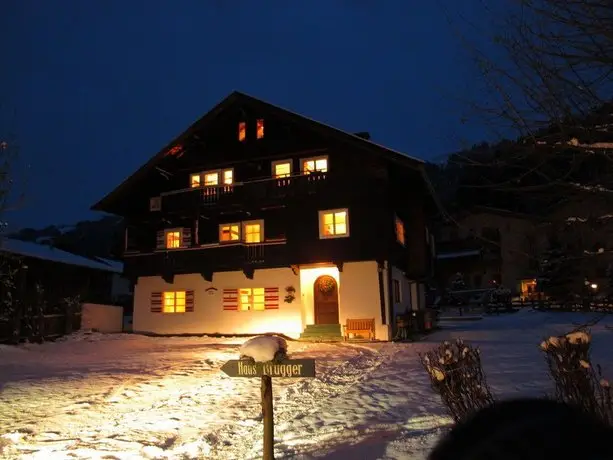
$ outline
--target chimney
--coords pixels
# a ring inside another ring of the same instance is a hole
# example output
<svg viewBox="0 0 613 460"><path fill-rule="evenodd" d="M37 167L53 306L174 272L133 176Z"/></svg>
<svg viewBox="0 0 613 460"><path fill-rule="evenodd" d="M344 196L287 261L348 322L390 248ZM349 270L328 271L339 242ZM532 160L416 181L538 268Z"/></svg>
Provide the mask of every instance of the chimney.
<svg viewBox="0 0 613 460"><path fill-rule="evenodd" d="M358 132L354 133L354 135L361 138L366 140L370 140L371 137L369 132L363 131L362 132Z"/></svg>

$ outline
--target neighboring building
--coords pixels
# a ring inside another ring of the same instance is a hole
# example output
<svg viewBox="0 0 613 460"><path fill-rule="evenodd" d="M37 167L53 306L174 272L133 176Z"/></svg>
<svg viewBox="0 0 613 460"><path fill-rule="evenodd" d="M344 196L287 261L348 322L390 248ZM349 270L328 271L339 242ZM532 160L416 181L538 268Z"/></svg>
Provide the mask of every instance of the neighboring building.
<svg viewBox="0 0 613 460"><path fill-rule="evenodd" d="M536 279L539 266L539 254L544 249L546 235L542 232L544 225L539 219L532 216L489 207L476 207L454 214L453 219L440 227L437 242L437 279L440 285L449 287L453 278L460 272L463 276L468 289L478 289L491 287L494 283L503 285L515 293L526 297L536 289Z"/></svg>
<svg viewBox="0 0 613 460"><path fill-rule="evenodd" d="M547 213L548 225L544 234L547 240L547 247L558 246L569 260L573 270L569 279L570 283L569 288L573 293L582 293L585 288L585 280L591 285L597 286L596 293L609 294L613 292L611 281L613 277L612 262L613 246L611 242L613 238L613 215L611 211L613 204L607 193L568 193L565 197L549 209Z"/></svg>
<svg viewBox="0 0 613 460"><path fill-rule="evenodd" d="M0 252L11 255L18 256L20 262L17 266L26 268L19 273L25 274L24 278L18 275L17 285L18 295L27 295L29 300L34 300L35 285L38 284L44 288L44 298L50 307L58 304L65 298L79 296L83 302L108 303L112 302L112 291L113 279L121 274L123 268L121 263L106 264L46 245L7 238L1 238L0 243Z"/></svg>
<svg viewBox="0 0 613 460"><path fill-rule="evenodd" d="M249 334L275 332L297 337L306 330L339 331L347 319L374 319L377 339L391 339L394 319L397 313L424 307L424 283L432 271L430 239L425 220L437 205L421 161L370 142L366 133L349 134L235 91L177 138L92 208L126 218L125 274L134 280L134 331L166 334L193 333Z"/></svg>

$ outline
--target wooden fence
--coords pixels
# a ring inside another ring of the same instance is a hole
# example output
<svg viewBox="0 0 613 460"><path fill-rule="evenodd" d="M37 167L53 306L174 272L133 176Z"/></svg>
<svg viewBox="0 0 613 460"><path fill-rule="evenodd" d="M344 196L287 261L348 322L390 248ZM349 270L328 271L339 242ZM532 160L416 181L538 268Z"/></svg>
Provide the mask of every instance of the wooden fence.
<svg viewBox="0 0 613 460"><path fill-rule="evenodd" d="M69 316L65 314L48 314L40 317L26 318L21 319L19 325L19 334L14 334L15 325L9 320L0 320L0 343L9 343L18 341L36 341L51 340L80 329L81 325L81 312L76 312Z"/></svg>

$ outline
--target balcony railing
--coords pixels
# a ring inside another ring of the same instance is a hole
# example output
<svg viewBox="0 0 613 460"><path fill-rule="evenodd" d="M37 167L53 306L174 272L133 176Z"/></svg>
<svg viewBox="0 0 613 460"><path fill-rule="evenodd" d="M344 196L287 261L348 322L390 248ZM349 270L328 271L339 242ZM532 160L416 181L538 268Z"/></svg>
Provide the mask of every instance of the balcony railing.
<svg viewBox="0 0 613 460"><path fill-rule="evenodd" d="M159 250L147 253L129 252L125 253L125 272L134 276L153 276L170 271L174 273L200 273L208 271L214 272L219 271L240 270L246 266L284 266L288 264L286 240L274 240L253 244L237 243L204 245L197 247L168 250Z"/></svg>
<svg viewBox="0 0 613 460"><path fill-rule="evenodd" d="M271 201L296 196L315 194L329 185L328 173L315 172L317 173L295 175L281 178L267 178L244 182L240 182L229 185L208 186L189 188L167 192L161 194L162 204L161 211L179 211L201 207L220 207L244 204L257 203L264 201Z"/></svg>

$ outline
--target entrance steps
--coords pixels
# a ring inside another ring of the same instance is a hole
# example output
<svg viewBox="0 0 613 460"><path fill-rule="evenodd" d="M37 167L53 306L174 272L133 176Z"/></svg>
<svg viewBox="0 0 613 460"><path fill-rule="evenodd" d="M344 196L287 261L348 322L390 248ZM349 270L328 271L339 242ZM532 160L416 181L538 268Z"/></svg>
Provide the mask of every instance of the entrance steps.
<svg viewBox="0 0 613 460"><path fill-rule="evenodd" d="M327 341L334 342L343 340L343 338L340 324L325 324L323 325L307 325L303 333L301 333L299 340L306 341L318 341L316 342Z"/></svg>

